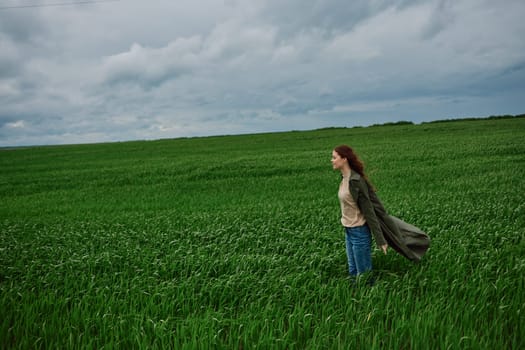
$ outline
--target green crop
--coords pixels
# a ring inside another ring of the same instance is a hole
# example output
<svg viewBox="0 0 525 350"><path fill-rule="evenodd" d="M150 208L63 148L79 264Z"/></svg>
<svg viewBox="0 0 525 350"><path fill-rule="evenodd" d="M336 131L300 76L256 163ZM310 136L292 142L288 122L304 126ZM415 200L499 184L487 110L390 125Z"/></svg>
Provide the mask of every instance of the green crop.
<svg viewBox="0 0 525 350"><path fill-rule="evenodd" d="M0 348L142 348L205 349L210 348L321 349L524 349L525 203L525 119L520 117L412 125L408 124L281 133L83 145L0 149ZM389 212L425 230L432 238L431 248L420 264L413 264L391 250L386 256L375 250L372 255L377 281L373 287L351 287L347 275L343 230L340 225L337 189L340 178L330 165L331 150L342 142L352 146L366 163L369 176Z"/></svg>

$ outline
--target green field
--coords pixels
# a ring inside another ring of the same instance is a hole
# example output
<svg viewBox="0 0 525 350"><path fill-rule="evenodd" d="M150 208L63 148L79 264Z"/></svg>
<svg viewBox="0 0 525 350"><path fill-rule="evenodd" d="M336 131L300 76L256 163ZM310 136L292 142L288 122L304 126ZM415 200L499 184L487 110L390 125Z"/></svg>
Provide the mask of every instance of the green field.
<svg viewBox="0 0 525 350"><path fill-rule="evenodd" d="M326 129L313 131L84 145L0 149L0 348L45 348L306 349L521 349L525 347L525 179L525 117L421 124ZM331 149L342 142L353 146L367 165L367 172L389 212L425 230L432 238L432 246L420 264L413 264L391 250L386 256L375 250L372 257L378 280L374 287L351 288L347 275L345 248L337 192L340 175L331 169Z"/></svg>

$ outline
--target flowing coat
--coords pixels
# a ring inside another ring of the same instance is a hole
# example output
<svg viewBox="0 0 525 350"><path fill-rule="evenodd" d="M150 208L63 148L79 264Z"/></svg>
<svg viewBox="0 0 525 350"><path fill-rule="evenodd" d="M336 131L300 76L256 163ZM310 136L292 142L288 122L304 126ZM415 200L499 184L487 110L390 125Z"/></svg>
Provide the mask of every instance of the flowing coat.
<svg viewBox="0 0 525 350"><path fill-rule="evenodd" d="M396 217L389 215L377 195L368 183L356 172L352 171L349 182L350 193L362 212L373 235L378 247L387 244L401 255L410 260L419 262L430 246L430 237L424 232L418 228L412 225L407 223Z"/></svg>

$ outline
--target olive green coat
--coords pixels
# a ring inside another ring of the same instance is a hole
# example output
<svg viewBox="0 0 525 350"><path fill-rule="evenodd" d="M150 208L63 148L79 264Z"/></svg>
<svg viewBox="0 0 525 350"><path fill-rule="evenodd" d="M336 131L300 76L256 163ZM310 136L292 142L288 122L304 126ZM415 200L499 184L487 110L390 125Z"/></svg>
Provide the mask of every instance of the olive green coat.
<svg viewBox="0 0 525 350"><path fill-rule="evenodd" d="M365 180L357 172L352 172L350 177L349 184L350 193L363 214L371 231L376 243L378 247L387 244L406 258L415 261L420 261L422 257L426 252L430 244L430 239L428 235L420 229L397 218L388 214L378 196Z"/></svg>

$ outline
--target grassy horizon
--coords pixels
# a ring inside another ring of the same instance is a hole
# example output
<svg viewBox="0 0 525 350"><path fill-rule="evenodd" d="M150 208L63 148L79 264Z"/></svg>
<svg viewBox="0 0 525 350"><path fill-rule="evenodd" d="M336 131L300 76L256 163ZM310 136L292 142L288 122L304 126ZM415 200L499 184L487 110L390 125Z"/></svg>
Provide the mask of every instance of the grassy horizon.
<svg viewBox="0 0 525 350"><path fill-rule="evenodd" d="M0 348L278 348L296 349L311 348L429 349L440 348L523 348L525 248L524 238L525 216L523 171L525 167L525 119L520 117L380 126L149 141L19 148L0 151L0 305L4 316L0 323ZM374 250L373 263L379 279L375 287L351 289L346 276L346 261L336 193L340 175L330 170L331 149L342 142L353 146L367 165L366 170L389 212L425 230L432 238L431 250L420 264L412 264L391 250L385 256Z"/></svg>
<svg viewBox="0 0 525 350"><path fill-rule="evenodd" d="M307 130L296 130L272 131L253 133L231 134L217 134L198 136L185 136L169 138L151 139L134 139L115 141L89 142L85 143L59 144L34 144L15 146L0 146L0 151L6 151L27 148L32 149L44 147L57 147L74 146L91 145L112 144L142 142L171 141L186 139L193 140L220 137L253 136L282 134L298 132L314 132L328 130L356 129L393 126L412 125L420 125L442 123L473 121L495 120L521 118L525 118L525 114L520 114L516 115L496 115L477 117L460 117L448 119L439 119L417 123L405 120L401 120L394 122L386 122L377 124L348 126L340 126L324 127Z"/></svg>

